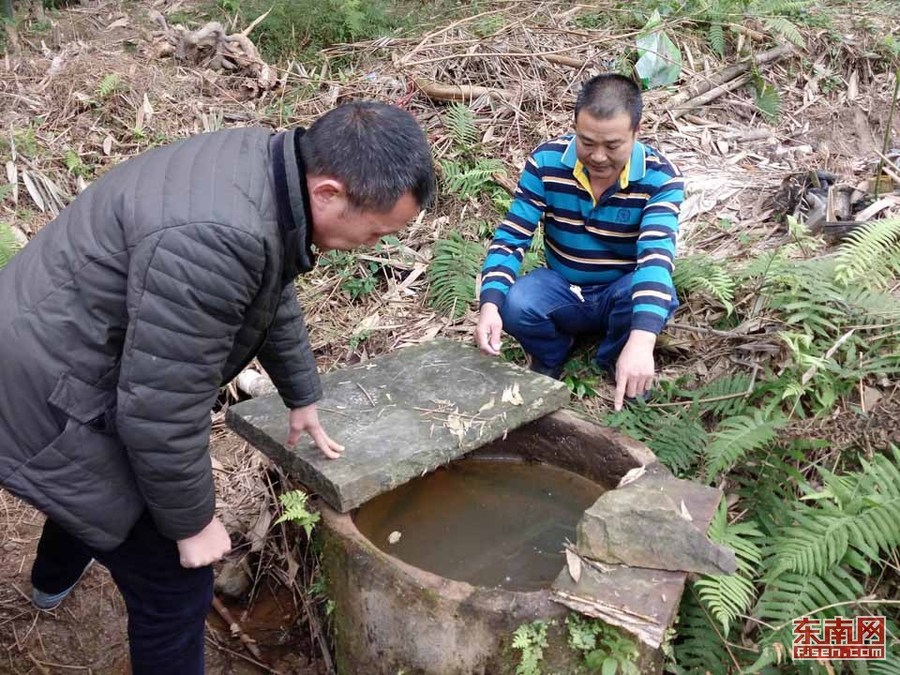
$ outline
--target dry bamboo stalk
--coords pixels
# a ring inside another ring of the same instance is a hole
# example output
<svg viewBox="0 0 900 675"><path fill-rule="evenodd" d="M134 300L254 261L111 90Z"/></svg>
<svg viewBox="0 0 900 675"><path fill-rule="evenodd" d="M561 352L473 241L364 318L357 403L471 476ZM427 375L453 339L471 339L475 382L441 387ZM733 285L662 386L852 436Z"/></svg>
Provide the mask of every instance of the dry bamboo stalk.
<svg viewBox="0 0 900 675"><path fill-rule="evenodd" d="M668 104L670 108L678 108L690 99L697 97L729 81L750 70L752 64L761 65L777 60L793 52L793 45L783 45L755 55L752 59L730 66L715 74L692 85L670 98Z"/></svg>
<svg viewBox="0 0 900 675"><path fill-rule="evenodd" d="M576 68L581 68L589 64L589 62L582 59L556 54L547 54L540 57L547 61L556 64Z"/></svg>
<svg viewBox="0 0 900 675"><path fill-rule="evenodd" d="M742 86L748 82L750 78L749 74L746 74L716 87L700 95L686 101L676 110L669 109L669 113L672 119L677 119L693 109L707 104L726 93Z"/></svg>
<svg viewBox="0 0 900 675"><path fill-rule="evenodd" d="M451 85L436 82L422 78L416 78L415 83L426 95L433 99L453 101L466 101L478 98L482 96L487 96L509 100L515 98L515 93L511 91L474 85Z"/></svg>

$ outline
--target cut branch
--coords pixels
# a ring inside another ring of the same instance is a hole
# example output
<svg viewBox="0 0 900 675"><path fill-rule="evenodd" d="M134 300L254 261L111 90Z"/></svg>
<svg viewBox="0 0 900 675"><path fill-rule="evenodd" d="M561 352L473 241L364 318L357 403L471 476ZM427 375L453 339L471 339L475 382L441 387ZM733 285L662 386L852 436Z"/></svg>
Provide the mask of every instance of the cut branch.
<svg viewBox="0 0 900 675"><path fill-rule="evenodd" d="M589 64L589 62L582 59L556 54L546 54L541 57L548 62L574 68L581 68Z"/></svg>
<svg viewBox="0 0 900 675"><path fill-rule="evenodd" d="M451 85L436 82L422 78L415 78L415 84L420 90L432 99L452 101L469 101L484 96L509 100L514 99L517 95L513 91L473 85Z"/></svg>
<svg viewBox="0 0 900 675"><path fill-rule="evenodd" d="M738 88L749 82L750 74L746 74L707 91L703 94L688 100L675 110L670 109L670 115L672 119L677 119L694 109L707 104L726 93Z"/></svg>
<svg viewBox="0 0 900 675"><path fill-rule="evenodd" d="M702 95L715 89L749 71L755 65L763 65L777 60L792 53L794 49L792 45L783 45L759 54L748 60L728 67L717 73L695 83L669 99L669 109L677 109L676 117L683 115L681 108L692 99L698 98Z"/></svg>

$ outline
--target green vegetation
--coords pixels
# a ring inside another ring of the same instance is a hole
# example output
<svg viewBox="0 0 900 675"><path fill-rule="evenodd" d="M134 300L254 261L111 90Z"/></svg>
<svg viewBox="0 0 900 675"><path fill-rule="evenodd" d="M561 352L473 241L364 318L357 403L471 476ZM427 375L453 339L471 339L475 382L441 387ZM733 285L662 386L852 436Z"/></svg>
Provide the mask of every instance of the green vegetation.
<svg viewBox="0 0 900 675"><path fill-rule="evenodd" d="M283 513L275 522L276 524L288 521L297 524L303 528L308 538L310 537L314 526L320 519L320 514L309 511L307 507L308 495L304 492L300 490L293 490L279 495L279 500L283 508Z"/></svg>
<svg viewBox="0 0 900 675"><path fill-rule="evenodd" d="M566 618L566 626L568 630L568 643L571 649L583 653L585 665L590 673L598 673L602 675L641 675L636 663L638 652L636 643L602 621L571 614Z"/></svg>
<svg viewBox="0 0 900 675"><path fill-rule="evenodd" d="M520 659L515 671L516 675L541 675L540 664L543 658L543 650L548 647L547 633L550 623L545 621L537 620L531 623L521 625L514 631L512 647L521 652Z"/></svg>
<svg viewBox="0 0 900 675"><path fill-rule="evenodd" d="M19 245L11 229L8 224L0 222L0 268L1 270L19 250ZM0 186L0 200L3 195L2 188L7 186Z"/></svg>
<svg viewBox="0 0 900 675"><path fill-rule="evenodd" d="M336 44L366 40L390 35L407 26L403 3L383 0L281 0L273 3L262 0L219 0L211 15L220 13L231 19L237 17L236 25L245 26L267 12L266 18L254 29L253 38L264 57L272 61L294 58L303 54L311 55L320 49Z"/></svg>

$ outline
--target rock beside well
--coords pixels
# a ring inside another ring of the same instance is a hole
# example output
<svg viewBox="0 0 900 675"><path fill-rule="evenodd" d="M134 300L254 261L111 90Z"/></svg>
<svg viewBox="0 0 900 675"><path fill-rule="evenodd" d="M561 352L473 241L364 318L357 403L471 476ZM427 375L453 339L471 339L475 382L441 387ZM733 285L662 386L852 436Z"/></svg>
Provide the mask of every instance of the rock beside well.
<svg viewBox="0 0 900 675"><path fill-rule="evenodd" d="M714 498L717 502L721 494L718 490L668 476L647 476L628 485L605 493L585 513L577 528L577 552L588 558L611 564L623 564L634 567L713 574L732 574L738 569L734 552L711 541L693 520L687 505Z"/></svg>

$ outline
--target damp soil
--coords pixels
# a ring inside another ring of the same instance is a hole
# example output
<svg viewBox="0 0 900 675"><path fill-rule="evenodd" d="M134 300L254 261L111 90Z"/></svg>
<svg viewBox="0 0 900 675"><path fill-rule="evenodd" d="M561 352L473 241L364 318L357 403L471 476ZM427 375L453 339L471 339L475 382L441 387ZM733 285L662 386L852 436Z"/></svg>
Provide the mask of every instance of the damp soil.
<svg viewBox="0 0 900 675"><path fill-rule="evenodd" d="M564 544L575 539L575 528L583 513L604 491L600 485L576 474L553 466L510 459L464 459L437 470L371 500L356 511L353 518L361 532L382 550L418 568L455 580L478 586L520 591L534 591L549 587L565 564Z"/></svg>

